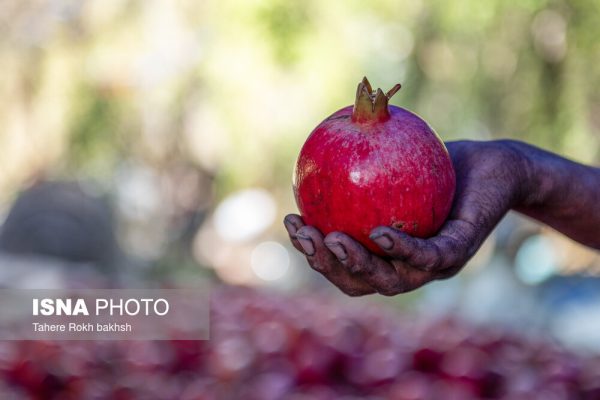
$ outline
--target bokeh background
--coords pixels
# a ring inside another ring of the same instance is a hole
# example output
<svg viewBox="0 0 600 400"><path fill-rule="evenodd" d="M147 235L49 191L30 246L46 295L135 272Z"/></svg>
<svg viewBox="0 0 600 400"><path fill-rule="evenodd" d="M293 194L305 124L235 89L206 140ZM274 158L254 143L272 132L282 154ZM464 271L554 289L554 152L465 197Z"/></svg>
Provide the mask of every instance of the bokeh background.
<svg viewBox="0 0 600 400"><path fill-rule="evenodd" d="M135 0L37 1L4 0L0 8L0 279L8 287L192 285L202 283L251 286L261 293L325 293L337 297L336 289L313 272L288 242L281 222L284 215L296 210L291 189L291 175L296 155L311 129L332 112L353 102L356 85L364 75L384 90L399 82L404 86L391 102L420 114L445 140L511 138L524 140L584 163L597 163L600 155L600 4L597 0L457 1L426 0L323 1L245 0L201 1ZM473 323L491 324L527 335L549 337L576 352L600 352L600 257L596 253L513 213L505 219L466 269L452 280L434 283L408 295L369 299L387 309L415 313L422 318L456 315ZM363 301L339 296L336 301L349 306Z"/></svg>

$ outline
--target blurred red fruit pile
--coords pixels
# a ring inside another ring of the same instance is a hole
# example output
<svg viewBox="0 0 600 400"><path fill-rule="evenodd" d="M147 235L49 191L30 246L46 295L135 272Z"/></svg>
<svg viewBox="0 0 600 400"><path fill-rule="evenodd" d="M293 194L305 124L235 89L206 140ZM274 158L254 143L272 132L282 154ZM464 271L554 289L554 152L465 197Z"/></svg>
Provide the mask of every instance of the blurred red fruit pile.
<svg viewBox="0 0 600 400"><path fill-rule="evenodd" d="M524 399L529 400L577 399L600 400L600 357L579 358L548 341L527 339L486 328L477 328L452 320L425 323L393 313L381 306L353 300L348 305L321 294L291 297L237 288L223 288L213 292L211 341L101 342L0 342L0 399L172 399L195 400L230 399L259 400L381 399L414 400Z"/></svg>

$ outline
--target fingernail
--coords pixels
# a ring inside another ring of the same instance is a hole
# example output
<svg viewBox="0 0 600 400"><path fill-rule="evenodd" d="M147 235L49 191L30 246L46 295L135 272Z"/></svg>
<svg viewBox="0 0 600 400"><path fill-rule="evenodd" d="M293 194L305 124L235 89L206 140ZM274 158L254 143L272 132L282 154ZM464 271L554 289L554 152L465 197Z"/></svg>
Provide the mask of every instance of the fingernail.
<svg viewBox="0 0 600 400"><path fill-rule="evenodd" d="M297 229L296 228L291 222L286 219L284 219L284 224L286 228L290 234L295 234Z"/></svg>
<svg viewBox="0 0 600 400"><path fill-rule="evenodd" d="M393 242L391 238L384 233L378 232L371 234L369 237L382 248L386 250L390 250L393 246Z"/></svg>
<svg viewBox="0 0 600 400"><path fill-rule="evenodd" d="M314 245L310 237L297 233L296 232L296 237L298 241L304 250L306 255L308 256L312 256L315 254L315 250Z"/></svg>
<svg viewBox="0 0 600 400"><path fill-rule="evenodd" d="M325 244L329 249L331 252L335 254L337 258L341 261L345 261L348 257L347 253L345 249L340 243L335 242L331 242L327 243L327 241Z"/></svg>

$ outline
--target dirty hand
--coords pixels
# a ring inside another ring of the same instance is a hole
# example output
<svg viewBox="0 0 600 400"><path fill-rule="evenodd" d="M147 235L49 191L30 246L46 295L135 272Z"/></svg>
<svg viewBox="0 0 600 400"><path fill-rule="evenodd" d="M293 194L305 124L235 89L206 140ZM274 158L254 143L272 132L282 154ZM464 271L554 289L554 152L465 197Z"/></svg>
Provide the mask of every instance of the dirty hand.
<svg viewBox="0 0 600 400"><path fill-rule="evenodd" d="M453 207L446 221L435 237L424 239L413 237L392 227L380 226L372 230L370 237L388 256L382 257L370 252L358 242L342 232L332 232L325 237L314 227L305 225L301 217L294 214L286 216L284 223L294 246L305 255L311 267L322 274L342 291L351 296L358 296L377 292L389 296L413 290L431 281L448 278L456 274L475 253L489 234L508 211L519 204L526 189L527 164L517 144L510 141L495 141L485 142L460 141L446 143L456 172L457 186Z"/></svg>

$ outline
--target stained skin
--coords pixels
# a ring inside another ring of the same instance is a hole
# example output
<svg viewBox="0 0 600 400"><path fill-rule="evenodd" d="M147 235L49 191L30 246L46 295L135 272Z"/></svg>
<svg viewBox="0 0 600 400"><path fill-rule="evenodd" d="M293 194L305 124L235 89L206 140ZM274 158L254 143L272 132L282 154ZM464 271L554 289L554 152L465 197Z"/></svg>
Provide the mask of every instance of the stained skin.
<svg viewBox="0 0 600 400"><path fill-rule="evenodd" d="M600 201L600 168L580 164L522 142L507 140L485 142L463 141L450 142L446 144L453 163L457 181L455 197L448 218L435 236L425 239L413 237L397 229L381 226L374 229L369 237L388 255L380 258L344 233L333 232L324 237L317 228L305 224L300 215L290 214L285 217L284 224L294 247L304 254L311 268L318 272L349 296L360 296L377 292L388 297L414 290L434 280L451 278L461 270L508 211L512 209L548 225L576 241L596 249L600 249L600 209L596 206Z"/></svg>
<svg viewBox="0 0 600 400"><path fill-rule="evenodd" d="M309 136L300 153L295 168L293 187L298 207L306 224L314 226L325 235L335 231L343 232L360 242L376 254L384 255L381 249L368 238L371 230L378 226L390 226L401 230L413 236L425 238L434 235L444 222L451 208L455 185L455 176L450 157L443 143L434 131L418 116L400 107L387 106L390 116L387 120L368 123L357 123L352 121L353 105L338 111L322 122Z"/></svg>

